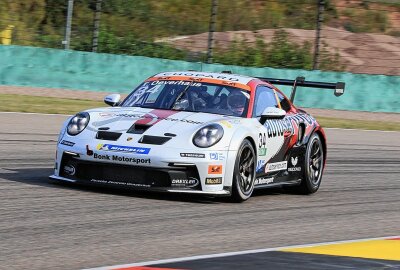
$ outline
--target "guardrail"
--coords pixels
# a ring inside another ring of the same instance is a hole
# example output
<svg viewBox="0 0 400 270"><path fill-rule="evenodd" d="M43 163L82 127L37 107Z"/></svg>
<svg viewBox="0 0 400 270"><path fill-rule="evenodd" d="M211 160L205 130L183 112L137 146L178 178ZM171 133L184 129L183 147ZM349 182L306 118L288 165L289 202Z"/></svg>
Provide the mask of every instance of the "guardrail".
<svg viewBox="0 0 400 270"><path fill-rule="evenodd" d="M346 73L266 68L256 68L199 63L133 56L118 55L84 52L17 46L0 46L0 85L11 85L58 88L127 93L147 77L159 72L181 70L216 71L230 70L234 73L260 77L269 77L294 79L298 76L303 76L312 81L341 81L346 83L346 93L339 98L333 97L331 93L311 88L306 91L298 91L295 102L298 106L318 108L380 112L395 112L400 113L400 76L371 75ZM290 87L284 86L280 87L286 94L290 94Z"/></svg>

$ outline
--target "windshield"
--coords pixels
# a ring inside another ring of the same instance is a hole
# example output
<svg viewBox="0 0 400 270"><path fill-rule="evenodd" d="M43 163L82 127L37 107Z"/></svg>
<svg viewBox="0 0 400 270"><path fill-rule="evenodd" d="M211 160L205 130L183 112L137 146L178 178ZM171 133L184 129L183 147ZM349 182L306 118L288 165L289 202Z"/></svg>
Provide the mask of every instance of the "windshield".
<svg viewBox="0 0 400 270"><path fill-rule="evenodd" d="M244 90L232 86L192 81L170 80L158 80L143 83L137 88L125 99L121 105L123 107L139 107L157 109L164 109L184 111L201 112L229 115L244 117L246 116L250 97L250 94Z"/></svg>

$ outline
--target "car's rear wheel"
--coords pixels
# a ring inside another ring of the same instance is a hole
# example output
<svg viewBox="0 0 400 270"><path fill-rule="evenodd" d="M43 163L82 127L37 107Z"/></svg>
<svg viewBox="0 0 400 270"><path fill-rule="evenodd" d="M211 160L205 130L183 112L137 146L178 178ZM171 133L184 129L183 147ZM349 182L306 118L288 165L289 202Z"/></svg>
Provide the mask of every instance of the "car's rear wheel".
<svg viewBox="0 0 400 270"><path fill-rule="evenodd" d="M321 182L324 164L324 155L323 146L320 138L318 134L314 133L311 137L307 145L305 158L304 175L302 181L300 185L296 187L296 191L297 191L303 194L308 194L315 193L319 189Z"/></svg>
<svg viewBox="0 0 400 270"><path fill-rule="evenodd" d="M242 143L238 150L235 165L232 186L232 197L233 201L238 202L242 202L248 199L252 194L254 189L255 171L256 157L254 149L252 145L249 140L245 139Z"/></svg>

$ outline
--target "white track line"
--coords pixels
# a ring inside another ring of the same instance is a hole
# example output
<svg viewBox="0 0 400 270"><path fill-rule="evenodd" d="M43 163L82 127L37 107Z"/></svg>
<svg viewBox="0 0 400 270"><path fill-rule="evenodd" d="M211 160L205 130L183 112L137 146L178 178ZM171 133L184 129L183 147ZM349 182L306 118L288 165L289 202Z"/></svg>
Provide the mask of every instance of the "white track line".
<svg viewBox="0 0 400 270"><path fill-rule="evenodd" d="M242 255L258 253L274 251L278 251L283 249L294 248L299 248L312 247L326 245L348 243L359 242L373 240L380 240L400 237L399 235L395 236L389 236L374 238L369 238L350 240L338 241L328 242L324 242L311 244L288 246L250 250L223 253L204 255L176 258L160 260L141 262L137 263L125 264L109 266L105 266L96 268L92 268L84 269L82 270L109 270L123 268L142 266L147 266L151 265L172 263L188 261L204 259L216 258L232 256L238 255Z"/></svg>

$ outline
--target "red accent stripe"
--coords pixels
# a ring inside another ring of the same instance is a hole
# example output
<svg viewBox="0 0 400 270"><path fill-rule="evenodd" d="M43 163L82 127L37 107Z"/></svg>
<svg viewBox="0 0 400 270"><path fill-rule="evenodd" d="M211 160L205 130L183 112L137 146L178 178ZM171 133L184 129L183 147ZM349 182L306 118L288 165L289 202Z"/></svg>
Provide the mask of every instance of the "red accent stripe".
<svg viewBox="0 0 400 270"><path fill-rule="evenodd" d="M391 238L385 240L400 240L400 237L395 237L397 238Z"/></svg>
<svg viewBox="0 0 400 270"><path fill-rule="evenodd" d="M144 115L144 118L138 120L135 124L140 124L145 125L152 122L153 120L154 115L158 117L157 121L153 123L153 125L166 118L177 113L178 113L178 111L164 110L155 109Z"/></svg>
<svg viewBox="0 0 400 270"><path fill-rule="evenodd" d="M132 267L120 268L114 269L117 270L183 270L183 269L167 268L148 267L142 266L135 266L137 267Z"/></svg>

